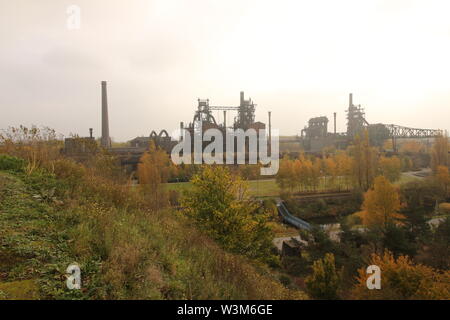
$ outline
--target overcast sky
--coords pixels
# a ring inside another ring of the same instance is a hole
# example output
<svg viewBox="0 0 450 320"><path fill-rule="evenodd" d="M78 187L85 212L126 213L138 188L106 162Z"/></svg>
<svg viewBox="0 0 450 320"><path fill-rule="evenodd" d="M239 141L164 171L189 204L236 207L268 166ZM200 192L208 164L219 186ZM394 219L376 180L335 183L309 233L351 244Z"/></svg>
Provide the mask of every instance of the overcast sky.
<svg viewBox="0 0 450 320"><path fill-rule="evenodd" d="M376 1L316 0L312 1L216 0L38 0L0 0L0 129L21 124L49 126L66 135L73 133L88 135L88 128L93 127L97 137L101 131L100 81L108 80L110 135L117 141L129 140L139 135L148 135L153 130L166 129L170 132L178 127L180 121L191 122L198 98L209 98L213 105L239 105L239 91L243 91L257 103L256 119L267 123L267 111L272 111L274 128L279 128L282 135L299 134L309 118L325 115L332 121L333 111L338 113L338 131L345 131L345 110L348 104L348 92L354 92L354 103L365 106L367 120L371 123L383 122L415 127L450 129L450 1L420 1L396 0ZM67 9L71 4L81 7L81 24L79 29L67 29ZM222 121L222 114L215 114L218 121ZM230 113L228 123L233 121Z"/></svg>

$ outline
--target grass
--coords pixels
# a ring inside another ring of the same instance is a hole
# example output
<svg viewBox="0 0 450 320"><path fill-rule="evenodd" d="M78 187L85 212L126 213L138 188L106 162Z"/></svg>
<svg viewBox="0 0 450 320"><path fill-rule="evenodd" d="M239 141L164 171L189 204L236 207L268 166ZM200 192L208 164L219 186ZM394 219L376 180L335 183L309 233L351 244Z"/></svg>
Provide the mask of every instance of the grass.
<svg viewBox="0 0 450 320"><path fill-rule="evenodd" d="M276 179L266 179L262 180L248 180L249 188L249 195L256 197L274 197L279 196L280 190L275 180ZM191 182L179 182L177 183L168 183L165 185L168 190L172 190L177 191L181 193L191 188Z"/></svg>
<svg viewBox="0 0 450 320"><path fill-rule="evenodd" d="M275 179L263 179L259 180L248 180L249 192L250 196L260 198L269 197L279 197L281 189L279 187ZM165 184L167 190L173 190L181 193L191 188L191 182L178 182L176 183L169 183ZM404 184L413 181L415 181L421 178L405 174L401 174L400 179L395 183L398 185ZM327 191L327 187L325 183L323 177L319 186L318 191ZM341 189L345 189L345 185L341 185Z"/></svg>
<svg viewBox="0 0 450 320"><path fill-rule="evenodd" d="M226 252L209 238L195 228L187 218L169 209L154 212L139 209L127 200L122 206L114 193L114 183L102 185L94 181L95 189L81 180L76 183L83 190L70 196L59 193L54 197L42 198L50 192L42 192L54 185L61 187L67 182L46 174L27 175L0 170L0 299L301 299L306 297L301 291L286 289L267 266L240 256ZM65 271L68 265L75 262L80 265L82 273L82 290L68 290L65 284ZM108 200L107 195L113 195L118 204ZM124 193L124 200L133 195Z"/></svg>
<svg viewBox="0 0 450 320"><path fill-rule="evenodd" d="M39 201L35 198L36 192L19 177L0 171L0 287L0 295L7 299L34 299L39 296L53 295L46 289L51 288L56 291L62 287L60 280L55 283L55 276L64 274L64 268L72 262L68 248L66 229L62 226L60 213L45 202ZM38 292L37 288L42 288L42 292Z"/></svg>
<svg viewBox="0 0 450 320"><path fill-rule="evenodd" d="M402 173L399 180L395 182L395 184L400 185L408 183L413 181L417 181L423 179L423 178L418 177L407 174Z"/></svg>

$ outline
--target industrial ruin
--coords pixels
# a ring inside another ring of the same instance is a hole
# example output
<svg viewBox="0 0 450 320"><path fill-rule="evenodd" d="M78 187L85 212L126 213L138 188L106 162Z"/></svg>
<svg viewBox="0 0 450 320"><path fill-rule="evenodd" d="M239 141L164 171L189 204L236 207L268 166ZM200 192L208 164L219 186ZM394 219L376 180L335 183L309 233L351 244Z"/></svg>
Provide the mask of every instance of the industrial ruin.
<svg viewBox="0 0 450 320"><path fill-rule="evenodd" d="M200 129L204 132L209 129L213 128L219 130L225 136L229 130L241 129L245 131L249 129L254 129L258 135L261 131L266 129L266 124L255 120L255 109L256 105L251 98L245 99L244 92L240 92L240 102L238 106L216 106L210 105L209 99L198 99L197 109L194 114L192 121L185 127L184 122L180 122L180 132L193 135ZM149 149L151 142L157 147L162 149L169 153L177 143L183 139L183 134L177 140L172 138L167 131L163 129L158 133L153 130L147 137L137 137L129 141L127 147L112 147L109 128L107 89L107 82L102 80L101 85L102 134L100 140L100 147L111 154L118 156L123 166L127 168L130 172L135 170L141 156L145 152ZM81 161L89 156L89 155L100 151L93 135L92 129L90 129L90 136L82 138L66 138L63 153L76 159ZM213 115L213 111L223 111L224 117L224 123L218 123ZM232 111L237 113L231 126L227 126L226 120L228 112ZM269 138L270 136L270 118L271 114L269 111ZM204 148L209 143L204 143ZM246 150L248 147L246 140Z"/></svg>
<svg viewBox="0 0 450 320"><path fill-rule="evenodd" d="M123 166L130 172L135 171L141 155L148 150L151 143L169 153L177 143L183 139L183 133L188 133L192 135L200 129L204 132L212 128L219 130L225 136L229 130L241 129L245 131L252 128L258 133L265 132L266 124L255 120L255 109L256 105L251 98L245 99L244 92L240 92L240 103L236 106L217 106L211 105L209 99L198 99L198 105L191 122L185 127L184 122L180 122L181 136L174 140L165 129L158 133L153 130L147 137L137 137L129 141L127 147L112 147L109 129L107 85L107 81L101 81L102 134L99 147L94 137L91 128L89 137L79 138L66 138L63 153L77 160L82 161L102 149L119 158ZM301 136L289 137L280 139L280 144L296 142L304 152L313 153L319 153L325 148L345 149L357 135L367 128L372 144L382 143L387 139L392 139L394 151L395 153L397 139L414 138L432 138L442 134L441 130L411 128L390 124L371 124L366 120L364 108L353 103L353 95L349 94L349 106L346 111L347 117L347 132L336 132L336 111L333 115L333 131L329 133L329 119L325 116L315 117L310 119L307 126L301 130ZM217 123L212 111L223 111L223 123ZM236 112L233 124L226 126L227 112ZM271 115L269 111L268 115L269 125L269 142L271 137Z"/></svg>
<svg viewBox="0 0 450 320"><path fill-rule="evenodd" d="M301 135L297 140L304 151L314 153L321 152L324 148L331 147L338 149L345 149L352 142L356 135L360 134L367 128L371 142L375 145L379 145L387 139L392 139L393 148L395 153L397 146L397 139L408 139L433 138L442 134L442 130L412 128L391 124L383 124L381 123L371 124L366 120L364 108L360 105L353 104L353 94L350 92L348 109L346 110L347 118L347 131L338 133L336 130L336 112L333 114L334 118L334 128L333 132L328 132L328 125L329 121L327 117L323 116L312 118L308 121L308 126L301 130Z"/></svg>

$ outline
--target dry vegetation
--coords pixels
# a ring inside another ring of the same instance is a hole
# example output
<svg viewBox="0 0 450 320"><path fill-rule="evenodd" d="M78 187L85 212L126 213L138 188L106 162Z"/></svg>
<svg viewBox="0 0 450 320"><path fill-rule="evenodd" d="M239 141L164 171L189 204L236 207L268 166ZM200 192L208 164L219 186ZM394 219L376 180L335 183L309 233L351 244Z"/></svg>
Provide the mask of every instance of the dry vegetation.
<svg viewBox="0 0 450 320"><path fill-rule="evenodd" d="M111 156L99 153L83 166L61 156L58 149L60 142L54 137L46 136L46 130L18 128L3 134L0 141L0 247L0 298L91 299L294 299L306 297L300 292L287 289L272 277L264 265L235 254L227 253L206 235L196 229L188 219L148 195L149 189L132 188ZM76 261L82 269L82 290L72 291L66 289L64 273L68 265Z"/></svg>

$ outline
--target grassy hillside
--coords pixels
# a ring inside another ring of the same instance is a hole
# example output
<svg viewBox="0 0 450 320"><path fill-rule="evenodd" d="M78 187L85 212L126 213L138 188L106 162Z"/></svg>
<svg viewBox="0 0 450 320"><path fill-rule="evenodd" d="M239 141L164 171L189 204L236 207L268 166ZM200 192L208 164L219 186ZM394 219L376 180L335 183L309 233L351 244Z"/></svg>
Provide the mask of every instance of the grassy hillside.
<svg viewBox="0 0 450 320"><path fill-rule="evenodd" d="M8 158L17 165L4 167L0 172L0 299L296 299L305 297L302 292L288 290L276 280L265 266L236 255L225 252L207 237L195 229L186 218L170 209L151 211L133 188L115 183L67 160L60 160L52 163L53 173L41 169L26 173L20 160ZM75 262L80 265L82 274L82 290L67 290L65 282L65 271L68 265Z"/></svg>

